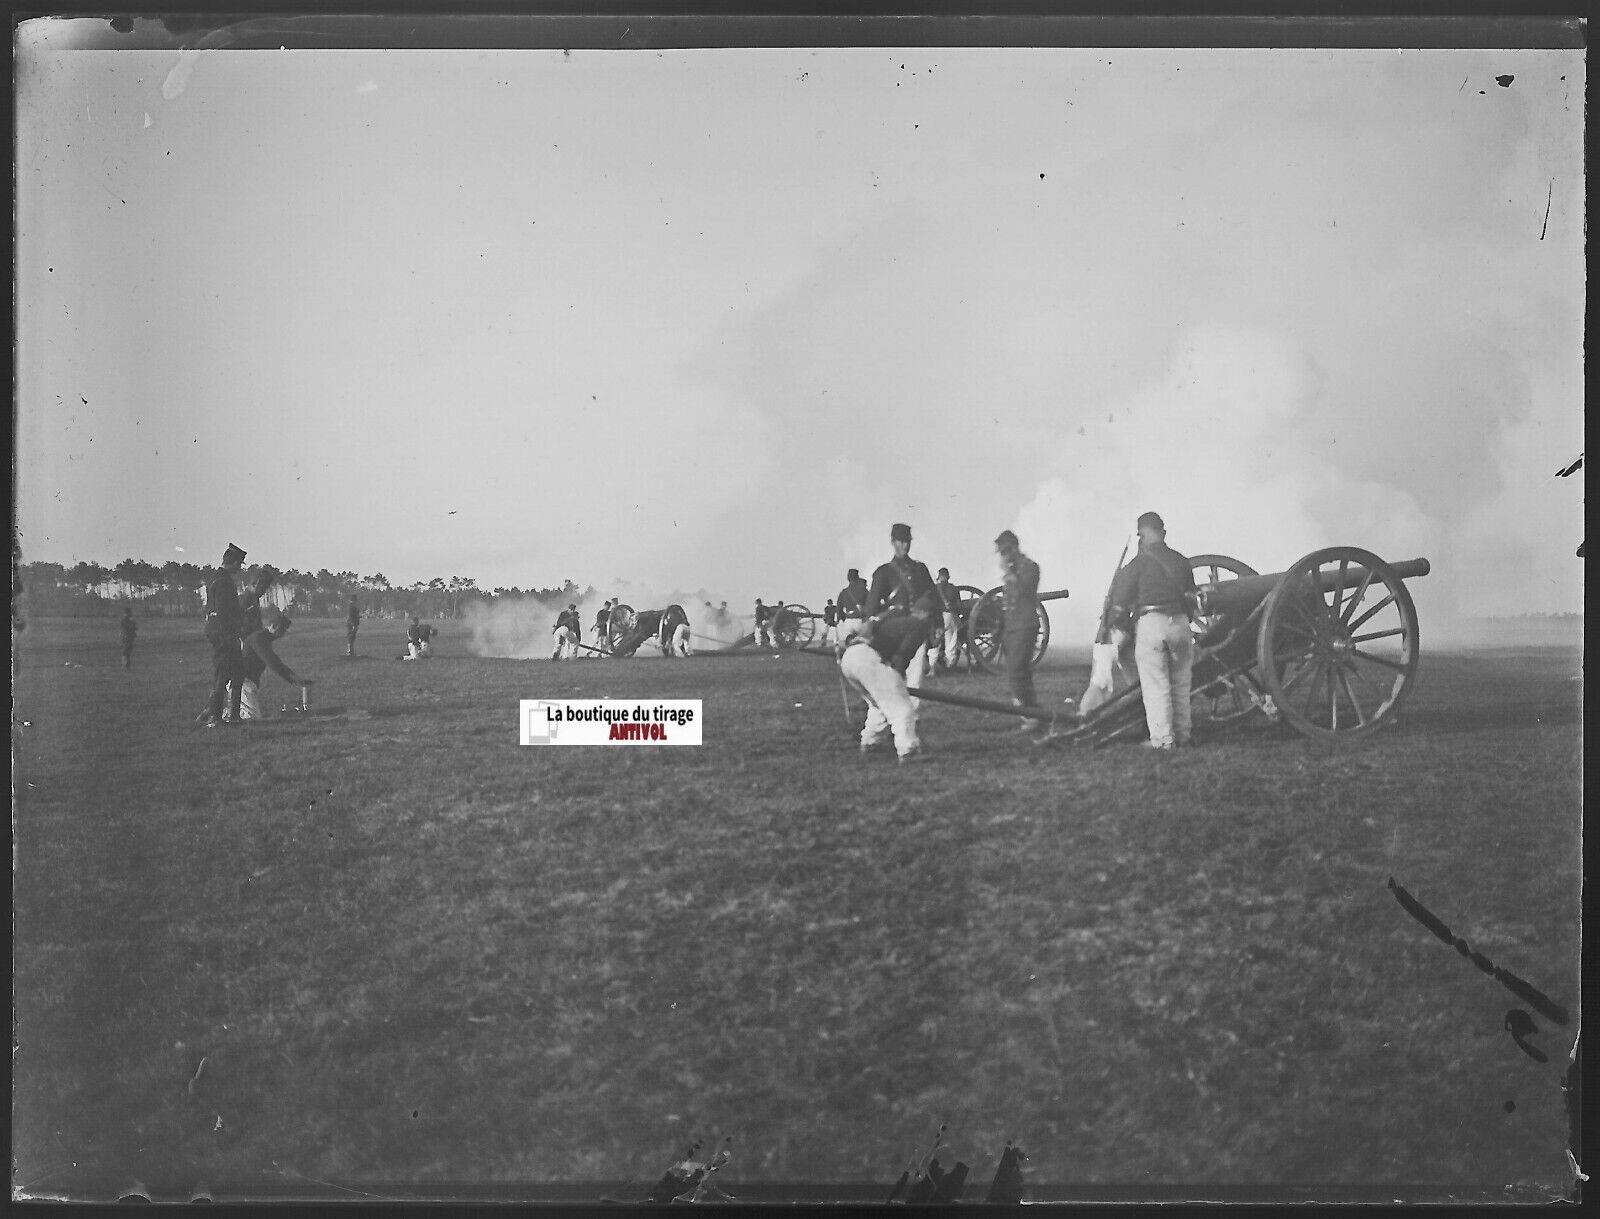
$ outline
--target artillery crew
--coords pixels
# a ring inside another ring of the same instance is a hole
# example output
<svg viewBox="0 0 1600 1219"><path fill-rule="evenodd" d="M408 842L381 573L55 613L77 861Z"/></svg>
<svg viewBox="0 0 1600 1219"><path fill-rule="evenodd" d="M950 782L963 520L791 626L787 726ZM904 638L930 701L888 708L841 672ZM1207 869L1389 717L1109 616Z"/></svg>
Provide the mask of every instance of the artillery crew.
<svg viewBox="0 0 1600 1219"><path fill-rule="evenodd" d="M920 688L926 665L929 629L941 603L932 577L924 563L910 558L912 537L909 525L897 522L891 529L892 558L875 570L864 608L866 619L871 620L888 616L909 615L918 623L921 632L919 640L904 669L909 688Z"/></svg>
<svg viewBox="0 0 1600 1219"><path fill-rule="evenodd" d="M361 620L361 612L356 598L353 596L349 599L346 619L347 627L347 657L353 658L355 655L354 648Z"/></svg>
<svg viewBox="0 0 1600 1219"><path fill-rule="evenodd" d="M235 582L242 569L246 552L231 542L225 551L220 569L204 588L206 615L204 631L212 650L213 668L212 690L202 717L207 727L236 722L239 714L243 658L242 644L243 608L255 604L270 585L273 573L270 568L264 569L255 587L247 591L242 598Z"/></svg>
<svg viewBox="0 0 1600 1219"><path fill-rule="evenodd" d="M1164 521L1153 511L1138 517L1139 553L1118 573L1112 587L1111 622L1122 624L1132 621L1135 657L1152 748L1168 750L1191 743L1191 668L1195 652L1190 622L1197 592L1189 559L1166 545Z"/></svg>
<svg viewBox="0 0 1600 1219"><path fill-rule="evenodd" d="M916 649L906 647L925 633L925 625L908 614L879 620L851 621L844 626L845 638L839 662L843 677L867 702L868 714L860 736L859 751L867 753L880 743L886 731L891 734L900 763L918 757L921 747L916 728L916 709L905 678L905 668Z"/></svg>
<svg viewBox="0 0 1600 1219"><path fill-rule="evenodd" d="M612 599L607 599L601 608L596 614L593 626L596 647L603 649L606 647L609 635L609 624L613 603Z"/></svg>
<svg viewBox="0 0 1600 1219"><path fill-rule="evenodd" d="M131 660L138 628L131 606L124 608L123 616L120 622L120 628L122 655L122 664L125 670L131 668Z"/></svg>
<svg viewBox="0 0 1600 1219"><path fill-rule="evenodd" d="M994 540L1003 575L1004 591L1004 615L1001 639L1002 660L1013 703L1020 706L1033 706L1037 704L1031 668L1039 620L1038 588L1040 577L1039 565L1021 551L1018 537L1010 530L1004 530ZM1025 719L1016 731L1024 733L1035 731L1036 726Z"/></svg>
<svg viewBox="0 0 1600 1219"><path fill-rule="evenodd" d="M312 680L300 678L276 654L272 643L287 633L292 621L274 607L269 606L256 616L255 628L243 641L244 652L240 708L240 719L247 721L261 720L263 716L259 700L259 684L268 667L288 683L304 689L313 685Z"/></svg>

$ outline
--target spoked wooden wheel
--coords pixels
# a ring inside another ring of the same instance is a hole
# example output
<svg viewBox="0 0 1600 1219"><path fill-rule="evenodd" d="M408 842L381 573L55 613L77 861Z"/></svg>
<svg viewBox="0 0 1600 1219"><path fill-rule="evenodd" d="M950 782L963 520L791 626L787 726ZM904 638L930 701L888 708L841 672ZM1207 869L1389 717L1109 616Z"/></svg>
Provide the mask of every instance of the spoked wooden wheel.
<svg viewBox="0 0 1600 1219"><path fill-rule="evenodd" d="M998 586L982 594L969 612L967 618L967 642L968 654L977 668L986 673L1000 666L1003 658L1004 604L1004 586ZM1047 612L1042 602L1037 608L1038 620L1029 665L1036 665L1043 656L1049 642L1050 626Z"/></svg>
<svg viewBox="0 0 1600 1219"><path fill-rule="evenodd" d="M1197 641L1208 641L1221 635L1218 628L1225 625L1221 614L1205 612L1205 591L1228 580L1260 574L1254 568L1229 556L1217 554L1202 554L1190 558L1190 565L1196 587L1201 593L1201 612L1191 623Z"/></svg>
<svg viewBox="0 0 1600 1219"><path fill-rule="evenodd" d="M635 613L632 607L619 602L612 610L607 624L607 645L613 649L633 630L635 623Z"/></svg>
<svg viewBox="0 0 1600 1219"><path fill-rule="evenodd" d="M813 639L815 632L815 620L807 608L797 602L781 605L776 611L772 637L778 647L785 650L802 647Z"/></svg>
<svg viewBox="0 0 1600 1219"><path fill-rule="evenodd" d="M969 585L957 585L956 590L960 595L955 615L957 620L957 657L967 656L969 665L975 664L968 645L969 635L969 626L972 612L985 590Z"/></svg>
<svg viewBox="0 0 1600 1219"><path fill-rule="evenodd" d="M1414 680L1419 656L1417 617L1412 599L1402 579L1379 556L1353 547L1333 547L1308 554L1285 572L1265 602L1258 640L1258 670L1264 687L1285 720L1312 739L1345 740L1367 736L1391 718Z"/></svg>

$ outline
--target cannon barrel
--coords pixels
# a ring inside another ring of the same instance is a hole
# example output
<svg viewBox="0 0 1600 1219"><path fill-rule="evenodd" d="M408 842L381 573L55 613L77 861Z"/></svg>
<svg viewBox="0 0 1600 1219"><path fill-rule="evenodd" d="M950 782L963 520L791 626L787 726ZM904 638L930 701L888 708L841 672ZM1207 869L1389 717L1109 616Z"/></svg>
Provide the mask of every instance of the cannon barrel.
<svg viewBox="0 0 1600 1219"><path fill-rule="evenodd" d="M1201 586L1206 589L1204 607L1206 614L1246 615L1253 611L1272 591L1286 573L1280 572L1222 581L1215 585ZM1425 557L1389 564L1392 571L1402 579L1429 575L1432 566ZM1368 577L1368 568L1352 565L1344 574L1343 580L1345 589L1353 589ZM1326 592L1338 586L1337 572L1325 571L1320 575L1321 591Z"/></svg>

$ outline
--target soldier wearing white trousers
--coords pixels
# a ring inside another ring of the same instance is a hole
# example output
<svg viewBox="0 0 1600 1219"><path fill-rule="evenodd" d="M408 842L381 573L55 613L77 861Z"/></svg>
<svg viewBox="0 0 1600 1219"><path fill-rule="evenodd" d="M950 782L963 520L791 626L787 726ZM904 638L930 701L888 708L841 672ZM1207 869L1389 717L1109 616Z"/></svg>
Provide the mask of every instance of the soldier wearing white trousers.
<svg viewBox="0 0 1600 1219"><path fill-rule="evenodd" d="M941 619L942 630L934 648L935 658L941 669L953 669L957 666L959 643L959 621L957 615L960 599L960 591L950 583L949 569L940 567L935 584L942 608Z"/></svg>
<svg viewBox="0 0 1600 1219"><path fill-rule="evenodd" d="M903 637L902 629L925 629L924 625L907 616L874 626L864 623L849 622L845 645L840 660L841 671L848 684L867 701L868 715L860 737L860 750L865 753L881 742L885 731L891 735L900 761L904 762L918 754L921 747L916 730L916 707L908 691L908 682L886 657L894 655Z"/></svg>
<svg viewBox="0 0 1600 1219"><path fill-rule="evenodd" d="M1133 620L1135 643L1134 652L1152 747L1163 751L1191 743L1191 681L1194 646L1189 617L1196 593L1190 561L1166 545L1164 523L1158 514L1148 511L1138 518L1139 554L1118 572L1112 587L1111 622Z"/></svg>
<svg viewBox="0 0 1600 1219"><path fill-rule="evenodd" d="M1191 737L1191 679L1194 654L1194 640L1187 614L1152 611L1142 614L1136 621L1135 658L1152 746L1163 748L1188 744Z"/></svg>

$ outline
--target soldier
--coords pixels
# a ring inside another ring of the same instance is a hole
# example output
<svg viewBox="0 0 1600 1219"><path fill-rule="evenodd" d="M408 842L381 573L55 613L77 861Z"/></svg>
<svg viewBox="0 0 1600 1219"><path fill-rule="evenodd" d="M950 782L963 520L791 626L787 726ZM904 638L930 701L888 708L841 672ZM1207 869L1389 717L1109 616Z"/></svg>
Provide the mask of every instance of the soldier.
<svg viewBox="0 0 1600 1219"><path fill-rule="evenodd" d="M352 595L349 600L347 614L347 657L355 657L354 648L361 619L361 612L356 598Z"/></svg>
<svg viewBox="0 0 1600 1219"><path fill-rule="evenodd" d="M914 650L906 646L927 628L908 614L877 621L847 622L839 663L843 678L866 700L869 710L860 738L859 749L864 755L880 742L886 729L891 735L901 764L918 758L921 746L916 729L916 708L903 673Z"/></svg>
<svg viewBox="0 0 1600 1219"><path fill-rule="evenodd" d="M1139 553L1117 574L1112 587L1111 621L1122 625L1132 618L1135 657L1150 736L1148 746L1165 751L1191 743L1191 668L1195 651L1190 622L1196 590L1189 559L1166 545L1164 521L1156 512L1147 512L1138 517Z"/></svg>
<svg viewBox="0 0 1600 1219"><path fill-rule="evenodd" d="M561 660L563 656L576 657L579 652L578 644L581 640L581 623L574 603L570 605L558 615L552 632L556 640L556 647L551 656L551 660Z"/></svg>
<svg viewBox="0 0 1600 1219"><path fill-rule="evenodd" d="M663 655L669 658L677 656L687 657L692 654L689 642L690 630L686 612L680 604L671 604L663 611L658 631L658 639Z"/></svg>
<svg viewBox="0 0 1600 1219"><path fill-rule="evenodd" d="M125 607L123 616L120 622L122 661L124 669L131 669L131 659L138 628L131 606Z"/></svg>
<svg viewBox="0 0 1600 1219"><path fill-rule="evenodd" d="M910 558L912 537L909 525L897 523L890 529L894 556L876 569L864 608L867 620L909 613L920 624L921 636L915 645L908 641L903 646L915 649L903 669L909 689L920 688L926 667L929 629L939 601L932 577L925 564Z"/></svg>
<svg viewBox="0 0 1600 1219"><path fill-rule="evenodd" d="M259 700L259 685L261 678L269 667L289 684L307 688L313 684L312 679L301 679L278 657L272 643L286 634L293 621L274 607L268 606L258 614L259 624L243 641L242 693L239 718L243 721L259 720L263 718Z"/></svg>
<svg viewBox="0 0 1600 1219"><path fill-rule="evenodd" d="M1002 657L1013 703L1020 706L1035 706L1037 701L1032 678L1031 663L1038 626L1038 589L1040 574L1039 566L1021 551L1018 539L1012 531L1006 529L994 540L1004 579L1004 617L1001 640ZM1040 732L1036 722L1025 720L1015 730L1020 733Z"/></svg>
<svg viewBox="0 0 1600 1219"><path fill-rule="evenodd" d="M204 588L206 615L204 631L212 650L213 680L211 692L202 717L207 728L237 721L241 688L243 618L240 593L235 581L242 569L246 552L231 542L225 551L221 566ZM255 588L247 591L243 599L246 605L254 604L270 583L272 569L266 568ZM229 704L225 712L223 705L225 698Z"/></svg>
<svg viewBox="0 0 1600 1219"><path fill-rule="evenodd" d="M838 627L840 619L840 614L834 600L829 598L822 612L823 630L821 645L825 647L838 645Z"/></svg>
<svg viewBox="0 0 1600 1219"><path fill-rule="evenodd" d="M861 619L865 617L865 606L869 587L857 568L851 568L847 573L847 584L839 593L837 601L841 627L845 626L848 619Z"/></svg>
<svg viewBox="0 0 1600 1219"><path fill-rule="evenodd" d="M595 646L603 650L607 647L609 632L609 622L613 603L612 599L607 599L600 610L596 614L593 626L595 641Z"/></svg>
<svg viewBox="0 0 1600 1219"><path fill-rule="evenodd" d="M941 627L935 649L937 656L937 669L941 672L954 669L957 663L959 644L959 620L961 593L951 582L948 568L941 567L938 572L935 588L939 596L942 608Z"/></svg>
<svg viewBox="0 0 1600 1219"><path fill-rule="evenodd" d="M754 616L754 626L755 644L758 648L765 647L776 647L773 637L772 627L775 616L774 609L765 605L758 597L755 601Z"/></svg>

